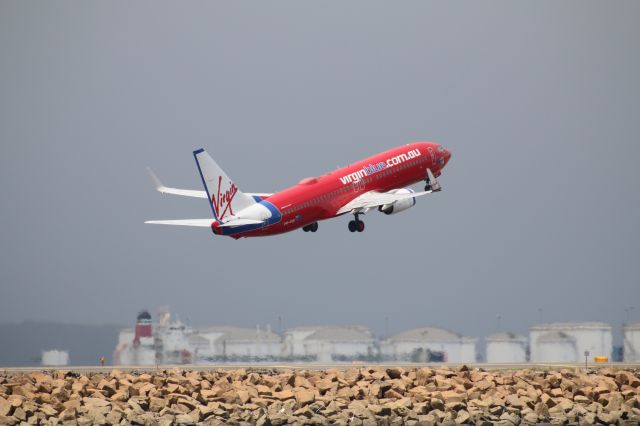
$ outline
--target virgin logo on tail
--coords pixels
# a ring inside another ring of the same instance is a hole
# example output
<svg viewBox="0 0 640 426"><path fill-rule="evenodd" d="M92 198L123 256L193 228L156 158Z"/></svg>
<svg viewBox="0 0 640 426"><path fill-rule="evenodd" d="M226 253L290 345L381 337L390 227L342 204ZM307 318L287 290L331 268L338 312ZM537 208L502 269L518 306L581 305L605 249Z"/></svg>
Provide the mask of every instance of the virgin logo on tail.
<svg viewBox="0 0 640 426"><path fill-rule="evenodd" d="M231 204L238 190L236 186L233 182L229 181L229 188L223 194L221 187L222 182L222 178L220 175L218 178L218 184L216 193L212 195L212 201L215 212L218 219L220 220L224 217L228 210L229 214L234 215Z"/></svg>

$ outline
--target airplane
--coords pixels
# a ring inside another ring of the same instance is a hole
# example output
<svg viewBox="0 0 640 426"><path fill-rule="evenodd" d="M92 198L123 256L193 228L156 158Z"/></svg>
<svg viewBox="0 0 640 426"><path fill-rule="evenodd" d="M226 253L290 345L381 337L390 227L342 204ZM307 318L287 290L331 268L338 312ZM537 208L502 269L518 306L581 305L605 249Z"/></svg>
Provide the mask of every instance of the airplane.
<svg viewBox="0 0 640 426"><path fill-rule="evenodd" d="M441 187L437 180L452 154L442 146L432 142L416 142L388 150L318 177L308 177L301 180L295 185L276 193L246 193L241 191L203 148L197 149L193 153L205 191L174 188L165 186L152 171L148 169L157 191L161 193L208 199L214 218L169 220L151 220L144 223L212 228L214 235L229 236L233 238L267 236L289 232L301 228L305 232L316 232L320 221L348 214L354 217L348 223L349 232L364 232L365 224L360 217L373 208L388 215L399 213L414 206L418 197L440 191ZM425 180L424 191L418 192L406 187Z"/></svg>

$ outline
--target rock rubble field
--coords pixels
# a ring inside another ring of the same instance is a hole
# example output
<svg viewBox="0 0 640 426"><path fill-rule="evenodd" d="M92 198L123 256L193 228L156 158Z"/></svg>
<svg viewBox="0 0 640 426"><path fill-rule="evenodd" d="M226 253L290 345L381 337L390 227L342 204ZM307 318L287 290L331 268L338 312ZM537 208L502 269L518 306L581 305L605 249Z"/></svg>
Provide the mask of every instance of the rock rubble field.
<svg viewBox="0 0 640 426"><path fill-rule="evenodd" d="M640 371L605 368L586 372L582 369L494 371L463 367L456 368L398 368L364 367L341 370L281 370L249 369L198 371L173 370L150 373L112 371L108 374L98 373L79 374L64 371L0 374L0 425L187 425L191 424L280 425L286 424L395 425L473 424L477 425L556 424L640 424Z"/></svg>

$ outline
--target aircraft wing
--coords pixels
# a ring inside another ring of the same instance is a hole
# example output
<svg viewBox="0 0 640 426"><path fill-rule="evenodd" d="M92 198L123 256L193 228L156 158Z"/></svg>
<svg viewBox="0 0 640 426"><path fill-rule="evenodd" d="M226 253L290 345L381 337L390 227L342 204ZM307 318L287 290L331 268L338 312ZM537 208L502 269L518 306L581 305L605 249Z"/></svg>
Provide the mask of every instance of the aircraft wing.
<svg viewBox="0 0 640 426"><path fill-rule="evenodd" d="M369 191L357 197L339 209L336 213L337 215L349 212L372 208L392 203L399 200L417 197L429 194L433 192L433 190L410 193L383 193L375 191Z"/></svg>
<svg viewBox="0 0 640 426"><path fill-rule="evenodd" d="M430 169L427 169L427 173L431 184L431 189L423 192L401 193L369 191L357 197L339 209L336 213L337 215L349 212L355 212L389 204L400 200L418 197L440 191L441 187L433 173Z"/></svg>
<svg viewBox="0 0 640 426"><path fill-rule="evenodd" d="M146 168L154 184L157 191L164 194L180 195L182 196L207 199L208 197L205 191L201 190L195 190L183 189L168 187L164 185L150 168ZM247 195L252 196L267 197L273 195L272 193L246 193Z"/></svg>

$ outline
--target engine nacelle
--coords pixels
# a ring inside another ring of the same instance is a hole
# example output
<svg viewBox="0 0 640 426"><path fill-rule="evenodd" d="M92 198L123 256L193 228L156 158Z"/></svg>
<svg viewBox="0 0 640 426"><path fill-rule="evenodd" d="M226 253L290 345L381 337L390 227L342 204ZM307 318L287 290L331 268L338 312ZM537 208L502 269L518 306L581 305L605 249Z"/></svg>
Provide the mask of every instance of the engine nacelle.
<svg viewBox="0 0 640 426"><path fill-rule="evenodd" d="M378 207L378 210L388 215L398 213L408 209L414 206L416 202L415 197L412 197L396 201L392 203L383 205ZM415 192L411 189L405 188L388 191L387 193L394 194L409 194Z"/></svg>

